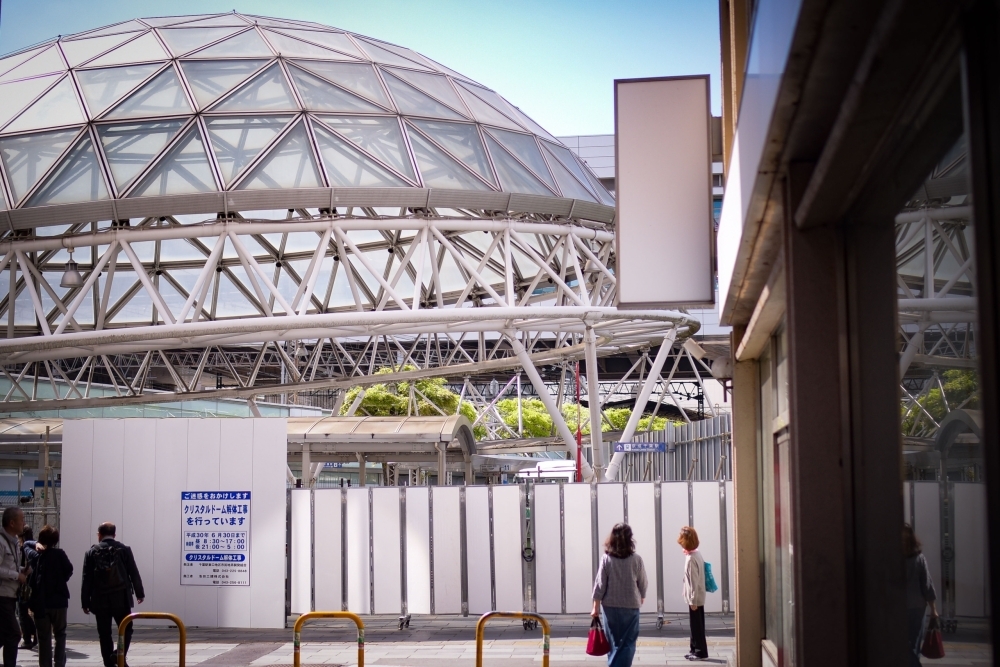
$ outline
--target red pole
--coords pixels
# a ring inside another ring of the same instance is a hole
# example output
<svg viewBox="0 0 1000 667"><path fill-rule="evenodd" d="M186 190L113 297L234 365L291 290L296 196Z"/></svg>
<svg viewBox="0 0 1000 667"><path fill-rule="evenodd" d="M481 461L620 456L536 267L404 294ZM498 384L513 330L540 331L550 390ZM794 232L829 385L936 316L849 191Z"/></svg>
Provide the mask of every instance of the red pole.
<svg viewBox="0 0 1000 667"><path fill-rule="evenodd" d="M575 365L576 400L578 408L576 439L577 444L576 471L576 482L583 482L582 471L582 442L581 419L580 388L580 369L578 360Z"/></svg>

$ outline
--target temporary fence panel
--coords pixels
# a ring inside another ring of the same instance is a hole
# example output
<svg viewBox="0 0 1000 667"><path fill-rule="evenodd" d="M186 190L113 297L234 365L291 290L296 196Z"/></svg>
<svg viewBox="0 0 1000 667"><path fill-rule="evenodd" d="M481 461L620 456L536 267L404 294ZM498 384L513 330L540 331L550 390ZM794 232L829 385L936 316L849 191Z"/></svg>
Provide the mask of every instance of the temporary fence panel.
<svg viewBox="0 0 1000 667"><path fill-rule="evenodd" d="M592 586L596 569L594 555L596 550L593 528L592 486L583 484L564 484L563 489L564 527L565 542L564 549L565 591L566 613L582 613L590 611L592 604Z"/></svg>
<svg viewBox="0 0 1000 667"><path fill-rule="evenodd" d="M344 508L341 489L323 489L314 491L314 597L316 610L342 611L344 595L342 566L343 560L342 556L343 516ZM293 490L293 499L297 492Z"/></svg>
<svg viewBox="0 0 1000 667"><path fill-rule="evenodd" d="M430 529L429 487L406 487L404 491L405 513L405 557L407 614L431 614L431 552Z"/></svg>
<svg viewBox="0 0 1000 667"><path fill-rule="evenodd" d="M186 489L219 489L219 479L221 455L221 426L218 420L190 420L188 427L187 485ZM218 597L219 589L209 586L188 586L184 588L185 604L183 617L191 626L218 627Z"/></svg>
<svg viewBox="0 0 1000 667"><path fill-rule="evenodd" d="M462 528L461 495L464 490L459 487L434 487L430 489L433 502L432 527L433 596L434 606L432 613L441 614L457 614L463 612L463 591L461 573L464 569Z"/></svg>
<svg viewBox="0 0 1000 667"><path fill-rule="evenodd" d="M344 551L347 565L347 610L360 614L371 614L371 561L369 499L369 488L353 488L347 490L346 525L346 543Z"/></svg>
<svg viewBox="0 0 1000 667"><path fill-rule="evenodd" d="M376 487L371 489L372 529L372 580L374 605L372 613L381 614L399 614L401 610L402 591L401 572L402 548L400 518L400 489L392 487Z"/></svg>
<svg viewBox="0 0 1000 667"><path fill-rule="evenodd" d="M238 419L226 421L224 428L220 428L220 457L218 489L253 489L254 462L252 456L246 456L247 443L253 443L255 425L254 421ZM251 587L243 586L225 586L218 589L218 627L250 627L252 607ZM130 447L136 441L129 439ZM252 518L258 516L255 508ZM190 451L189 460L193 458Z"/></svg>
<svg viewBox="0 0 1000 667"><path fill-rule="evenodd" d="M480 614L494 609L492 590L491 542L490 487L480 486L470 486L465 489L466 521L466 553L468 613Z"/></svg>
<svg viewBox="0 0 1000 667"><path fill-rule="evenodd" d="M985 485L978 483L963 483L957 482L952 485L952 496L954 506L955 613L956 616L982 617L986 615L986 545L984 539L986 534L985 509Z"/></svg>
<svg viewBox="0 0 1000 667"><path fill-rule="evenodd" d="M312 583L308 574L312 569L311 546L313 542L312 532L313 528L312 505L313 494L307 489L292 489L291 494L291 556L292 562L291 613L304 613L312 610ZM337 603L339 610L340 602L338 598Z"/></svg>
<svg viewBox="0 0 1000 667"><path fill-rule="evenodd" d="M619 483L598 484L597 491L597 538L601 546L610 533L614 525L625 521L624 492L624 485ZM600 548L601 554L604 548Z"/></svg>
<svg viewBox="0 0 1000 667"><path fill-rule="evenodd" d="M685 556L677 540L681 527L691 524L689 509L689 484L681 483L661 483L661 541L664 612L682 612L688 609L682 593L682 585L685 563Z"/></svg>
<svg viewBox="0 0 1000 667"><path fill-rule="evenodd" d="M723 596L724 611L728 612L732 610L732 602L735 597L736 567L735 550L735 531L729 529L734 527L735 519L734 500L735 502L734 482L724 482L726 498L725 506L726 510L726 521L722 524L726 537L724 551L728 553L725 584L720 580L720 587L724 585Z"/></svg>
<svg viewBox="0 0 1000 667"><path fill-rule="evenodd" d="M712 565L713 574L717 579L717 584L722 569L721 562L720 502L720 484L712 482L692 482L693 509L694 521L693 526L698 533L700 544L698 548L705 562ZM705 612L722 612L722 596L718 594L707 594L705 605Z"/></svg>
<svg viewBox="0 0 1000 667"><path fill-rule="evenodd" d="M494 606L490 609L511 610L523 610L522 557L522 548L523 542L521 532L522 513L520 507L520 487L516 485L492 486L491 508L493 521L493 557Z"/></svg>
<svg viewBox="0 0 1000 667"><path fill-rule="evenodd" d="M551 484L539 484L534 487L535 556L536 610L543 614L555 614L562 613L563 548L562 525L560 508L563 485ZM588 574L590 555L589 550L587 554ZM584 549L590 548L588 543Z"/></svg>
<svg viewBox="0 0 1000 667"><path fill-rule="evenodd" d="M657 558L656 508L655 487L654 483L629 483L627 489L628 523L632 529L636 547L636 553L642 558L647 576L647 589L644 602L641 607L642 612L656 612L658 608L657 592L658 574L656 566Z"/></svg>
<svg viewBox="0 0 1000 667"><path fill-rule="evenodd" d="M942 564L941 560L942 546L942 529L940 519L940 485L936 482L912 482L913 490L914 522L913 527L923 546L923 550L930 574L940 595L942 582Z"/></svg>

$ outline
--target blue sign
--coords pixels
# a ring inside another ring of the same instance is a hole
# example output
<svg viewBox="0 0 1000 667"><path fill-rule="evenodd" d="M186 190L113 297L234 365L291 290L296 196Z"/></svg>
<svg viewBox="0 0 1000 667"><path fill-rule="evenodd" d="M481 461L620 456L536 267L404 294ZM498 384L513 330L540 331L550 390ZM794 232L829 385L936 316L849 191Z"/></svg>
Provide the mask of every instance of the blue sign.
<svg viewBox="0 0 1000 667"><path fill-rule="evenodd" d="M662 453L666 451L666 443L662 442L614 442L614 453L641 453L658 452Z"/></svg>
<svg viewBox="0 0 1000 667"><path fill-rule="evenodd" d="M249 573L251 510L251 491L182 491L181 496L182 545L181 585L212 586L249 586Z"/></svg>

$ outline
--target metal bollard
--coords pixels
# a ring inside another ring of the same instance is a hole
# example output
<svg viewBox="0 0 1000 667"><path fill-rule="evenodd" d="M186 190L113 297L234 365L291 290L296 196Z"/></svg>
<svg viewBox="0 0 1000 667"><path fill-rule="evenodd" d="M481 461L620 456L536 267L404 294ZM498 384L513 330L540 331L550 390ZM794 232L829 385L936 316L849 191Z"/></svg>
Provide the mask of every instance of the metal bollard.
<svg viewBox="0 0 1000 667"><path fill-rule="evenodd" d="M477 622L476 631L476 667L483 667L483 643L485 626L488 620L495 618L509 618L532 619L541 624L543 632L543 648L542 667L549 667L550 639L550 627L546 619L539 614L528 612L510 612L495 611L483 614Z"/></svg>
<svg viewBox="0 0 1000 667"><path fill-rule="evenodd" d="M364 667L364 623L358 615L351 612L339 611L312 611L300 615L294 625L293 663L293 667L300 667L300 656L301 630L307 621L322 618L348 618L356 624L358 632L358 667Z"/></svg>
<svg viewBox="0 0 1000 667"><path fill-rule="evenodd" d="M119 634L117 654L117 659L118 667L125 667L125 636L126 628L136 619L140 618L170 620L175 623L179 631L179 667L185 667L186 653L186 628L180 617L172 613L160 612L134 612L125 617L119 625Z"/></svg>

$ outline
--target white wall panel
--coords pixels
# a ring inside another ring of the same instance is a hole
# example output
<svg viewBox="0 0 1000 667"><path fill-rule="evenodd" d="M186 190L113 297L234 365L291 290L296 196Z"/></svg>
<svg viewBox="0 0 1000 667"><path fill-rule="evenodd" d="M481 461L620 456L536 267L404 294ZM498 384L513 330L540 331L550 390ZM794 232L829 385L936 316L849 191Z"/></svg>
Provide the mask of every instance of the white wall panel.
<svg viewBox="0 0 1000 667"><path fill-rule="evenodd" d="M342 607L342 489L336 489L318 489L314 491L315 553L315 570L314 574L315 604L317 610L328 611L340 611Z"/></svg>
<svg viewBox="0 0 1000 667"><path fill-rule="evenodd" d="M156 553L154 548L155 526L151 519L155 512L154 485L150 482L155 479L155 441L156 425L152 419L125 419L123 436L125 445L123 449L124 471L122 521L118 531L120 539L131 547L144 585L146 596L142 609L158 609L157 591L152 584L152 577L155 570ZM75 570L74 580L79 583L82 570Z"/></svg>
<svg viewBox="0 0 1000 667"><path fill-rule="evenodd" d="M698 534L700 542L699 549L706 563L711 563L713 574L718 584L721 568L720 493L718 482L693 482L694 516L694 526ZM720 612L722 607L721 584L719 590L706 596L705 612Z"/></svg>
<svg viewBox="0 0 1000 667"><path fill-rule="evenodd" d="M406 563L407 609L409 614L429 614L431 596L430 573L429 487L405 487L406 529Z"/></svg>
<svg viewBox="0 0 1000 667"><path fill-rule="evenodd" d="M560 485L544 483L534 486L535 501L533 514L535 533L535 583L537 609L541 614L561 613L562 595Z"/></svg>
<svg viewBox="0 0 1000 667"><path fill-rule="evenodd" d="M108 521L117 525L122 523L124 469L124 420L99 420L94 423L93 457L92 510L91 522L96 524L92 532L96 532L96 525Z"/></svg>
<svg viewBox="0 0 1000 667"><path fill-rule="evenodd" d="M291 569L291 610L293 614L311 611L312 599L312 508L311 491L307 489L291 489L291 542L290 547Z"/></svg>
<svg viewBox="0 0 1000 667"><path fill-rule="evenodd" d="M188 421L187 450L187 475L186 490L221 490L219 479L221 448L221 419L193 419ZM185 611L183 618L191 626L218 627L218 591L217 587L201 586L184 586Z"/></svg>
<svg viewBox="0 0 1000 667"><path fill-rule="evenodd" d="M393 487L372 487L372 510L374 589L374 609L372 613L381 614L399 614L401 610L401 548L399 507L400 489Z"/></svg>
<svg viewBox="0 0 1000 667"><path fill-rule="evenodd" d="M468 595L469 610L470 614L480 614L492 610L489 521L488 486L466 487L466 516Z"/></svg>
<svg viewBox="0 0 1000 667"><path fill-rule="evenodd" d="M511 485L493 486L494 555L496 590L496 606L498 610L509 611L519 611L523 609L522 564L521 551L522 545L520 527L521 516L520 503L520 485Z"/></svg>
<svg viewBox="0 0 1000 667"><path fill-rule="evenodd" d="M155 528L154 547L159 557L155 559L152 580L156 593L158 610L181 615L185 615L185 595L180 583L181 525L180 497L187 485L187 450L188 422L183 419L156 419L156 476L154 480L154 491L156 502L153 515Z"/></svg>
<svg viewBox="0 0 1000 667"><path fill-rule="evenodd" d="M730 611L735 608L735 537L734 485L733 482L726 482L726 518L727 526L728 572Z"/></svg>
<svg viewBox="0 0 1000 667"><path fill-rule="evenodd" d="M63 432L60 527L61 546L66 552L74 568L74 574L69 583L72 597L68 609L68 622L73 623L92 622L93 617L83 614L78 596L82 577L84 553L96 540L96 526L91 517L92 497L93 438L94 422L89 420L64 420Z"/></svg>
<svg viewBox="0 0 1000 667"><path fill-rule="evenodd" d="M592 533L591 488L589 484L572 484L564 484L565 555L566 581L566 604L568 613L580 613L589 612L592 606L592 598L594 574L592 559L593 538Z"/></svg>
<svg viewBox="0 0 1000 667"><path fill-rule="evenodd" d="M347 521L346 540L348 603L348 609L356 613L365 614L370 613L370 579L369 506L368 488L352 488L347 490Z"/></svg>
<svg viewBox="0 0 1000 667"><path fill-rule="evenodd" d="M903 485L904 511L903 519L905 523L910 523L912 526L911 515L911 499L910 495L912 482L904 482Z"/></svg>
<svg viewBox="0 0 1000 667"><path fill-rule="evenodd" d="M955 547L955 615L960 616L982 617L986 615L986 584L987 580L986 563L986 508L985 485L981 483L954 483Z"/></svg>
<svg viewBox="0 0 1000 667"><path fill-rule="evenodd" d="M938 482L925 482L919 481L914 483L914 530L923 547L923 553L927 562L929 571L936 588L940 591L942 587L941 566L940 490Z"/></svg>
<svg viewBox="0 0 1000 667"><path fill-rule="evenodd" d="M599 553L603 554L603 543L609 535L614 525L624 521L624 485L619 483L602 483L597 486L598 514L598 535Z"/></svg>
<svg viewBox="0 0 1000 667"><path fill-rule="evenodd" d="M644 602L641 608L642 612L657 612L656 596L658 575L656 565L655 487L651 481L644 483L631 483L627 484L628 502L628 522L633 531L636 547L636 552L642 559L647 576L648 584Z"/></svg>
<svg viewBox="0 0 1000 667"><path fill-rule="evenodd" d="M283 419L254 419L252 513L251 560L251 627L266 628L283 628L285 624L285 571L287 422Z"/></svg>
<svg viewBox="0 0 1000 667"><path fill-rule="evenodd" d="M433 499L433 557L435 614L452 614L461 612L461 534L460 489L456 487L432 487L430 491Z"/></svg>
<svg viewBox="0 0 1000 667"><path fill-rule="evenodd" d="M669 612L685 612L688 608L682 596L685 561L685 556L681 548L677 543L677 538L682 527L688 524L688 486L686 482L662 482L661 487L661 510L663 549L664 611Z"/></svg>
<svg viewBox="0 0 1000 667"><path fill-rule="evenodd" d="M254 421L242 419L222 419L220 423L220 449L219 490L253 490L253 463ZM218 623L220 627L250 627L252 622L251 611L251 587L239 586L231 586L218 588Z"/></svg>

